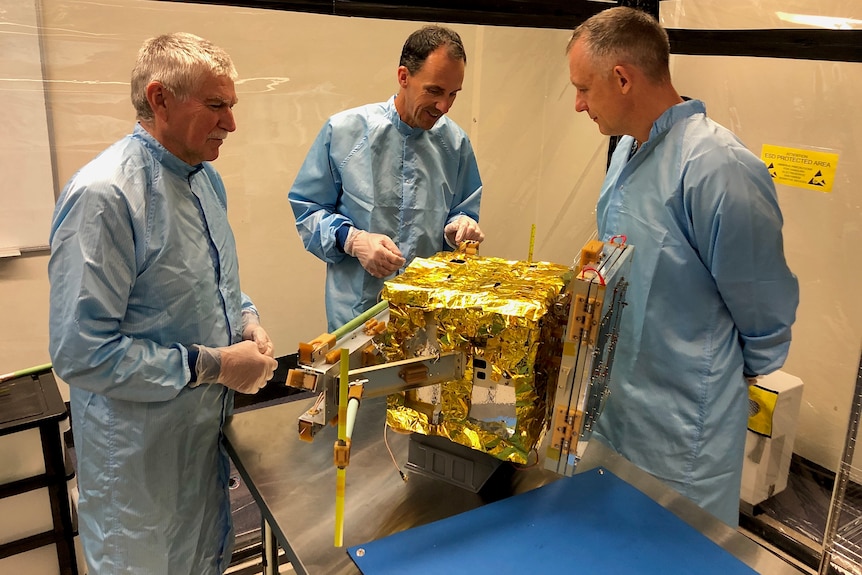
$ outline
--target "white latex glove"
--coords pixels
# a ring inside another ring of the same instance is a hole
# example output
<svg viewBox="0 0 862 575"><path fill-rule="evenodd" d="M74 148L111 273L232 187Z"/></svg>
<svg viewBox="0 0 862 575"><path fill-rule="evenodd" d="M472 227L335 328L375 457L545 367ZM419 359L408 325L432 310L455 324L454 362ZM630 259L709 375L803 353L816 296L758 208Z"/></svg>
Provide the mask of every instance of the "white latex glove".
<svg viewBox="0 0 862 575"><path fill-rule="evenodd" d="M477 222L470 217L465 215L461 215L445 226L444 233L447 244L454 249L458 247L463 241L471 240L480 243L484 240L484 235Z"/></svg>
<svg viewBox="0 0 862 575"><path fill-rule="evenodd" d="M227 347L211 348L204 346L197 346L199 354L196 365L198 379L194 385L205 383L218 383L242 393L251 394L257 393L273 376L278 364L276 360L260 352L256 343L252 341L244 341Z"/></svg>
<svg viewBox="0 0 862 575"><path fill-rule="evenodd" d="M254 341L257 344L259 352L273 358L273 344L267 333L260 324L258 315L251 311L244 311L242 314L242 339Z"/></svg>
<svg viewBox="0 0 862 575"><path fill-rule="evenodd" d="M349 232L344 248L346 253L358 259L364 269L376 278L385 278L398 270L405 263L405 259L397 246L387 235L372 233L352 227Z"/></svg>

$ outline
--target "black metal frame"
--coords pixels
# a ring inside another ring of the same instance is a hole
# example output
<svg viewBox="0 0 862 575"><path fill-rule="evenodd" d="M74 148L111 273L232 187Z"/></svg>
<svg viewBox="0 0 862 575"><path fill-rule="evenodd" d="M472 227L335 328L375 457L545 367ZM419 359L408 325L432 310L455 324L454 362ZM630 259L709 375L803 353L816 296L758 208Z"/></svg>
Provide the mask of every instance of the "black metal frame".
<svg viewBox="0 0 862 575"><path fill-rule="evenodd" d="M42 411L25 417L6 420L0 417L0 435L10 435L24 430L38 429L41 437L45 473L0 485L0 500L47 487L52 517L52 529L0 545L0 559L54 544L56 549L59 571L63 575L78 575L74 541L75 532L68 489L68 478L60 423L69 416L52 374L50 370L42 373L18 378L7 383L10 389L13 384L32 388L40 397L44 407Z"/></svg>

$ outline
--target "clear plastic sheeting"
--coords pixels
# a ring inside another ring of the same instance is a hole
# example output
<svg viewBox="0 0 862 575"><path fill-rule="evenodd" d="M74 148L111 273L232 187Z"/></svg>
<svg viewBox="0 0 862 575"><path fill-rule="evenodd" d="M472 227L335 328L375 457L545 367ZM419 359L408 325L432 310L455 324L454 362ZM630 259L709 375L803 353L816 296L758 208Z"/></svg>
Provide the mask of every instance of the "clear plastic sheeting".
<svg viewBox="0 0 862 575"><path fill-rule="evenodd" d="M0 80L6 118L0 163L8 205L18 209L54 194L79 168L134 127L134 111L129 100L129 74L144 39L170 31L188 31L210 39L231 53L239 72L237 123L216 164L228 188L230 217L240 254L243 289L254 295L279 355L292 353L311 326L325 326L322 290L325 265L306 253L295 231L285 194L322 123L331 113L388 98L397 88L394 73L403 40L420 22L342 17L212 4L142 0L0 0ZM858 295L862 265L862 105L862 64L783 58L671 55L671 74L679 93L705 101L709 116L732 130L757 155L764 144L839 154L833 189L829 193L778 184L788 263L799 278L802 296L786 370L806 381L794 451L801 466L792 467L788 489L763 503L764 512L821 544L829 505L832 474L841 458L862 334L862 299ZM463 89L449 115L469 132L486 189L481 211L482 253L515 261L532 255L535 260L567 262L595 229L595 204L605 171L607 143L587 114L576 114L564 49L571 31L457 24L469 57ZM660 17L666 27L687 30L788 29L862 29L861 0L661 0ZM0 338L0 373L43 362L47 341L47 255L2 258L0 300L16 303L5 308L6 332ZM496 408L480 406L473 414L484 420L506 418L508 402ZM839 516L838 537L855 541L849 510ZM862 457L847 468L853 481L862 483ZM15 185L19 177L45 178L47 184ZM844 504L849 507L860 500L851 483ZM46 215L29 217L33 226L47 227Z"/></svg>
<svg viewBox="0 0 862 575"><path fill-rule="evenodd" d="M699 29L705 30L819 28L824 29L862 29L862 4L856 0L783 0L779 1L767 0L727 0L707 2L700 0L662 0L660 16L663 25L670 28Z"/></svg>
<svg viewBox="0 0 862 575"><path fill-rule="evenodd" d="M862 575L862 488L855 484L852 495L848 492L844 500L838 507L838 528L828 543L831 547L831 565L840 572L855 575ZM859 473L858 469L853 473Z"/></svg>
<svg viewBox="0 0 862 575"><path fill-rule="evenodd" d="M761 524L765 516L774 524L782 526L781 531L796 541L811 548L811 556L818 556L820 575L835 573L847 575L862 575L862 487L851 479L862 471L851 464L854 454L862 405L862 361L860 361L853 403L841 462L835 474L796 455L792 459L788 481L786 489L757 506ZM814 559L806 562L813 568ZM784 548L785 544L777 542L778 546ZM792 555L797 555L786 549Z"/></svg>
<svg viewBox="0 0 862 575"><path fill-rule="evenodd" d="M854 491L860 491L859 485L851 482L850 478L858 469L854 470L851 463L853 459L862 411L862 359L860 357L853 403L841 464L836 475L824 539L823 554L821 560L820 575L828 575L831 566L838 570L855 575L862 573L862 513L862 509L858 497L847 497Z"/></svg>
<svg viewBox="0 0 862 575"><path fill-rule="evenodd" d="M759 504L755 508L754 519L759 522L782 526L785 533L792 532L794 539L800 539L812 548L812 555L819 551L819 546L823 540L828 511L831 499L834 477L833 473L798 456L794 456L791 461L788 478L787 487L782 491ZM850 494L851 499L847 505L859 505L862 509L862 491ZM862 545L862 540L858 540L857 546Z"/></svg>

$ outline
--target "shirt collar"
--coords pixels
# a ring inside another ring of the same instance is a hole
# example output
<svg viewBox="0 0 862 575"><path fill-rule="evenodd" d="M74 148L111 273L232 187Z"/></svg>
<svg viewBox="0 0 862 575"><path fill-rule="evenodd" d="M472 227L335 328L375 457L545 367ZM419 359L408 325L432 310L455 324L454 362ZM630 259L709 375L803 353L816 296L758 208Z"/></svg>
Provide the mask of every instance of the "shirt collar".
<svg viewBox="0 0 862 575"><path fill-rule="evenodd" d="M398 131L400 133L405 136L410 136L415 134L424 132L423 128L415 128L410 126L401 120L400 116L395 106L395 96L393 96L386 102L386 115Z"/></svg>
<svg viewBox="0 0 862 575"><path fill-rule="evenodd" d="M203 163L192 166L177 157L170 152L144 128L138 122L134 128L132 137L141 141L159 163L171 171L186 179L203 168Z"/></svg>
<svg viewBox="0 0 862 575"><path fill-rule="evenodd" d="M649 134L649 142L654 141L655 137L669 130L675 124L681 120L697 114L706 114L705 105L702 101L694 99L688 99L667 109L654 123Z"/></svg>

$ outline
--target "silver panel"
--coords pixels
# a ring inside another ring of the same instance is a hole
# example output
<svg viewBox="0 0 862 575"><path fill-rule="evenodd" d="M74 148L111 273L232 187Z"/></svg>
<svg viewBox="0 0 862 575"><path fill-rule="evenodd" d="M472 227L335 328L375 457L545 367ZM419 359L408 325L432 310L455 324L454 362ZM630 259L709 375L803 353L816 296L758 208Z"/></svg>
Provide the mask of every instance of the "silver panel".
<svg viewBox="0 0 862 575"><path fill-rule="evenodd" d="M383 440L385 408L385 397L363 400L355 425L350 462L346 472L347 480L343 548L334 547L335 477L331 447L336 437L336 430L330 427L321 431L313 444L301 441L296 434L296 419L313 404L313 399L304 399L236 414L231 417L225 427L226 447L298 574L333 575L360 573L346 552L347 548L481 506L493 499L523 492L556 480L559 476L538 466L515 473L500 484L486 486L482 496L418 474L409 474L409 481L403 482L391 460ZM746 537L722 523L596 441L592 441L578 468L578 473L601 465L642 491L760 573L771 575L787 575L803 573ZM390 431L386 435L400 466L405 464L408 436Z"/></svg>

